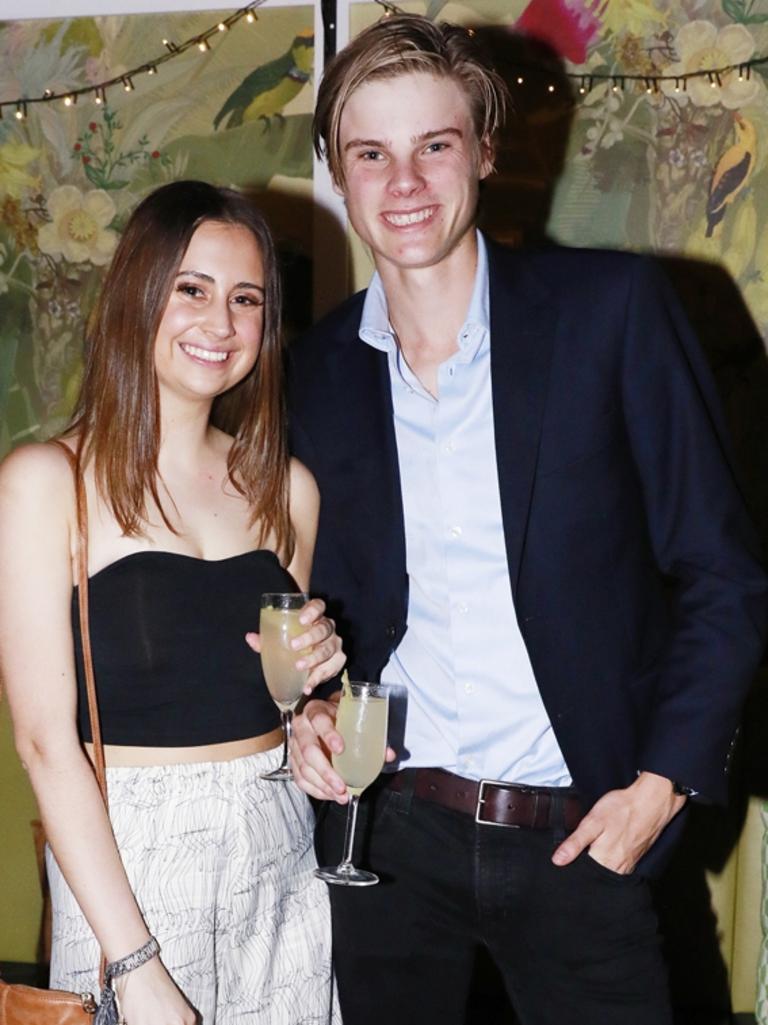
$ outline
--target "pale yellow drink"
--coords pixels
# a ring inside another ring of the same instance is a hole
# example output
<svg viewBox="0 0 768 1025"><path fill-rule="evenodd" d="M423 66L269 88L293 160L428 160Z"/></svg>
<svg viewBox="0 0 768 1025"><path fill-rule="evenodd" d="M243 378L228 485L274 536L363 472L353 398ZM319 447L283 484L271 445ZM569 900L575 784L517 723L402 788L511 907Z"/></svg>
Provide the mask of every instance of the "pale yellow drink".
<svg viewBox="0 0 768 1025"><path fill-rule="evenodd" d="M332 757L333 766L346 784L351 794L358 795L377 778L384 764L387 734L388 704L386 697L356 696L343 692L339 705L336 722L336 729L343 736L345 747L341 754L334 753Z"/></svg>
<svg viewBox="0 0 768 1025"><path fill-rule="evenodd" d="M295 662L309 651L298 651L291 648L291 641L307 631L308 627L298 622L302 609L279 609L269 607L260 609L261 662L266 684L272 698L282 711L292 710L301 696L308 674L307 670L296 670Z"/></svg>

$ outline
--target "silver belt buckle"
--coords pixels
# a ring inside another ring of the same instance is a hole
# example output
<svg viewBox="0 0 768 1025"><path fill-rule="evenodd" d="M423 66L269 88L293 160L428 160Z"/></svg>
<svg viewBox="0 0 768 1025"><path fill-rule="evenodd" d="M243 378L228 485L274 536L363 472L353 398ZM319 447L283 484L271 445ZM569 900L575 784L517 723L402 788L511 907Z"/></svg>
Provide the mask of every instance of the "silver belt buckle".
<svg viewBox="0 0 768 1025"><path fill-rule="evenodd" d="M506 781L487 779L482 779L479 783L479 787L476 807L474 819L477 824L487 825L500 828L521 828L520 826L501 822L495 822L481 818L481 809L485 801L485 791L487 786L493 785L509 789L510 785Z"/></svg>

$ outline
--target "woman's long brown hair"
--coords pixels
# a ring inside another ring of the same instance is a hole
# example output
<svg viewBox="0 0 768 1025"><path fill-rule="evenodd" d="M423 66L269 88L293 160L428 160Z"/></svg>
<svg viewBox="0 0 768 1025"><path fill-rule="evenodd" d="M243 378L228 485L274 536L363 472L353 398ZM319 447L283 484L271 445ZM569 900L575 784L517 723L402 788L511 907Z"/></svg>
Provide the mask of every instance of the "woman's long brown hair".
<svg viewBox="0 0 768 1025"><path fill-rule="evenodd" d="M215 400L210 420L235 438L228 455L228 479L249 504L252 524L259 523L261 544L271 535L284 562L291 558L294 537L289 514L289 472L283 389L280 282L274 244L264 218L246 197L235 191L196 181L179 181L158 188L137 207L126 226L105 279L101 294L87 327L84 376L74 418L68 432L79 431L78 457L82 464L93 461L97 489L109 505L125 536L141 536L146 526L148 497L152 498L169 529L173 530L159 495L158 454L160 439L159 393L155 367L154 342L181 260L198 225L209 221L245 227L252 233L261 253L265 277L264 325L261 349L254 369L236 386Z"/></svg>

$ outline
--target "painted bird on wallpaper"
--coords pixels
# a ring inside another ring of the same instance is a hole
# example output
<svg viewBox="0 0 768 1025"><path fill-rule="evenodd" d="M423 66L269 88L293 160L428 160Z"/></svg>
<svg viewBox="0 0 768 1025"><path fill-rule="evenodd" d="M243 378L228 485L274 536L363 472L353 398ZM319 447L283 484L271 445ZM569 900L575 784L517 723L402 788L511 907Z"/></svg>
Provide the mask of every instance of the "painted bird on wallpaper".
<svg viewBox="0 0 768 1025"><path fill-rule="evenodd" d="M308 81L313 67L314 37L312 31L308 30L298 34L285 54L261 66L248 75L227 99L213 121L214 129L227 117L226 128L234 128L248 121L263 119L267 128L273 118L281 119L283 109L301 90Z"/></svg>
<svg viewBox="0 0 768 1025"><path fill-rule="evenodd" d="M738 113L734 113L735 141L722 155L718 161L714 171L710 187L706 210L707 218L706 237L712 237L717 227L723 219L727 208L746 185L753 171L756 149L756 130L754 124Z"/></svg>

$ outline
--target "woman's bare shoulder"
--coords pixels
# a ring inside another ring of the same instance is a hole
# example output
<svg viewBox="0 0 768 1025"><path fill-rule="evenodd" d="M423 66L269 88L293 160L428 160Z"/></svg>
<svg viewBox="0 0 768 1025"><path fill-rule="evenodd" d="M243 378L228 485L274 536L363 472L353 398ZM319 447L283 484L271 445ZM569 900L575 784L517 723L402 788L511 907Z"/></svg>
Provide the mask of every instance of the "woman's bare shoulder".
<svg viewBox="0 0 768 1025"><path fill-rule="evenodd" d="M308 504L310 510L315 511L319 504L320 497L318 488L314 477L309 469L295 457L291 457L289 467L290 498L291 506L301 508Z"/></svg>
<svg viewBox="0 0 768 1025"><path fill-rule="evenodd" d="M69 461L60 446L50 443L30 443L17 448L5 457L0 465L0 492L24 502L37 505L41 501L50 500L54 506L61 504L62 497L72 490L72 473Z"/></svg>

